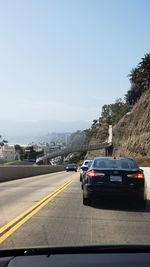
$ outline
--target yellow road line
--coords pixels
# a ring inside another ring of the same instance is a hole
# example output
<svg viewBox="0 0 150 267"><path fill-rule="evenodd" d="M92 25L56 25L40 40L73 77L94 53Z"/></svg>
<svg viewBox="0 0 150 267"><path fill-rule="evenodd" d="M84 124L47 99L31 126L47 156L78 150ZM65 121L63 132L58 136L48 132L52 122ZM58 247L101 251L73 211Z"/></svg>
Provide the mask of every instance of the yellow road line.
<svg viewBox="0 0 150 267"><path fill-rule="evenodd" d="M51 201L59 194L63 191L77 179L77 175L75 175L72 179L68 181L53 192L48 195L41 200L30 208L23 212L14 219L5 225L1 228L0 229L0 234L2 234L2 236L0 238L0 244L3 242L13 233L21 226L40 210L47 204ZM3 234L1 233L6 232ZM20 222L17 222L18 221Z"/></svg>

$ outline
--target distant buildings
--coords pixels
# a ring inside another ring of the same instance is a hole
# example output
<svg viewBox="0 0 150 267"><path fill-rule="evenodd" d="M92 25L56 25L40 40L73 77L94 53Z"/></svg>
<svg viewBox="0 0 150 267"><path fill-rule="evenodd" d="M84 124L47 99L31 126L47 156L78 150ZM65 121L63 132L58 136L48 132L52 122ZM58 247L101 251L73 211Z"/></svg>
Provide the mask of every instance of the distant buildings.
<svg viewBox="0 0 150 267"><path fill-rule="evenodd" d="M64 133L62 134L53 134L53 139L48 140L44 140L37 142L33 142L29 144L11 145L7 143L7 144L0 145L0 164L2 164L8 162L12 162L17 160L22 161L35 161L37 158L52 152L57 151L66 147L69 143L70 133ZM58 158L52 159L51 164L54 164L58 163L61 159L60 157L56 157Z"/></svg>
<svg viewBox="0 0 150 267"><path fill-rule="evenodd" d="M0 150L0 159L6 162L18 160L20 159L18 151L17 153L14 146L6 145L5 145L1 147Z"/></svg>

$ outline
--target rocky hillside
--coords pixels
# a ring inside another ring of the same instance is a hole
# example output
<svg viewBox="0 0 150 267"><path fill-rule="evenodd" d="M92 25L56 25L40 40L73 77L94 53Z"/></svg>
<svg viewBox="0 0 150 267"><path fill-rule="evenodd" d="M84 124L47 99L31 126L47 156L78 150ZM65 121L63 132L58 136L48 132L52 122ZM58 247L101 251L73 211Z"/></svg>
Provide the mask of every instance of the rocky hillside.
<svg viewBox="0 0 150 267"><path fill-rule="evenodd" d="M122 118L118 123L118 124L113 127L113 133L114 153L116 155L120 155L129 156L138 159L142 159L149 162L150 164L150 90L146 90L148 91L144 92L138 102L134 105L133 109Z"/></svg>
<svg viewBox="0 0 150 267"><path fill-rule="evenodd" d="M87 139L87 143L90 144L99 144L105 142L106 142L106 141L108 137L108 126L109 128L108 124L104 123L106 124L97 123L96 125L92 127L88 135ZM92 151L88 151L86 154L85 159L92 159L97 156L105 155L105 150L96 150Z"/></svg>
<svg viewBox="0 0 150 267"><path fill-rule="evenodd" d="M117 124L113 126L113 141L114 147L113 154L115 155L128 156L134 158L143 166L150 166L150 90L146 90L148 91L144 92L138 102L134 105L133 109L124 116L121 119ZM88 137L88 144L96 144L101 142L105 142L108 136L108 124L103 124L97 123L93 129L92 128ZM105 150L98 150L96 151L90 151L86 153L85 159L89 158L91 159L97 156L105 155Z"/></svg>
<svg viewBox="0 0 150 267"><path fill-rule="evenodd" d="M102 128L103 124L109 124L113 125L113 155L119 155L126 156L134 158L138 161L141 166L150 166L150 53L146 53L141 59L137 66L133 68L128 76L131 84L130 88L125 95L123 100L121 99L116 99L115 103L109 104L105 104L102 108L101 116L99 119L99 123L91 126L96 126L90 137L89 142L90 144L100 142L104 142L106 135L106 127ZM101 151L93 152L88 152L85 158L92 157L103 154ZM95 123L98 121L94 120L93 122Z"/></svg>

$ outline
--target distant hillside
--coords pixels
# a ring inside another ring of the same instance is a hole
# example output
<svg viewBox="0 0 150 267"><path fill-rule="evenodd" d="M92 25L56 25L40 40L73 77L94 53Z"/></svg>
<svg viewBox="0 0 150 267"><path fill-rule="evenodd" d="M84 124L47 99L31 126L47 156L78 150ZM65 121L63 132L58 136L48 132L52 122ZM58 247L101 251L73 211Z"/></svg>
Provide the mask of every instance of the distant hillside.
<svg viewBox="0 0 150 267"><path fill-rule="evenodd" d="M33 121L35 122L23 121L1 120L0 123L0 135L1 135L11 143L26 143L39 140L47 134L52 132L59 133L74 132L78 130L83 130L90 127L91 123L87 121L63 121L49 120Z"/></svg>

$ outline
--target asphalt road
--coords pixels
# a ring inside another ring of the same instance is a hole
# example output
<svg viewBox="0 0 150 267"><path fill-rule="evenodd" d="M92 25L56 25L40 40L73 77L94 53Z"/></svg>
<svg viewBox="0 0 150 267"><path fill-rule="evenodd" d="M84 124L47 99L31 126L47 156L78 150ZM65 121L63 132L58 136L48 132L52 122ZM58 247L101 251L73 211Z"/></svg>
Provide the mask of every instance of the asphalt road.
<svg viewBox="0 0 150 267"><path fill-rule="evenodd" d="M41 199L42 199L73 178L74 180L71 184L60 190L41 208L34 214L18 227L14 232L9 234L8 237L1 241L0 248L12 248L46 246L57 246L99 244L121 244L134 243L150 244L150 167L145 170L148 183L148 201L146 209L139 210L134 207L130 207L130 203L118 202L104 202L97 205L95 204L90 207L83 206L82 201L82 192L80 188L79 173L63 172L35 177L3 183L0 184L0 229L19 215L34 205L37 205ZM8 230L6 226L5 232L1 231L1 237ZM15 225L10 226L15 229Z"/></svg>

